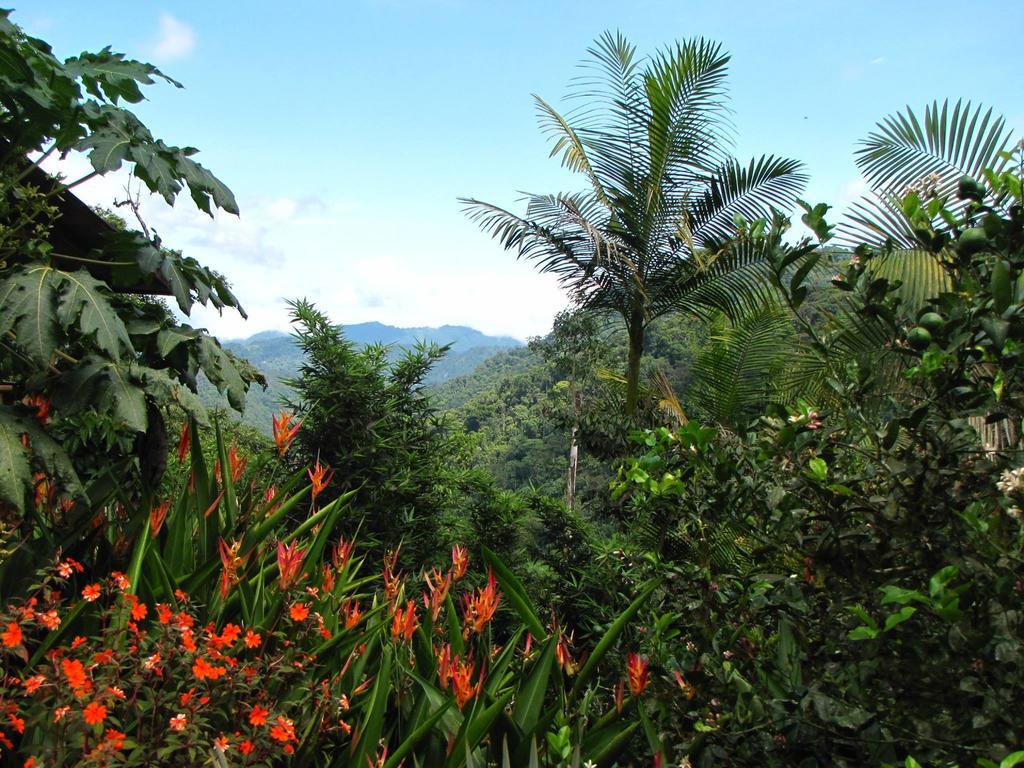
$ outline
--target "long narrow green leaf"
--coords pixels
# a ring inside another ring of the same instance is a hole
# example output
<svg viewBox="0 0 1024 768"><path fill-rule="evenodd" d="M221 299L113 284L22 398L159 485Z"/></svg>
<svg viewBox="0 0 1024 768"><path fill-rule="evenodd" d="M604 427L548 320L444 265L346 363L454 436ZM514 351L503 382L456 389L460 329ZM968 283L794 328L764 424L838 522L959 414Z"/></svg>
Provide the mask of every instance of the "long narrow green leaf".
<svg viewBox="0 0 1024 768"><path fill-rule="evenodd" d="M475 712L464 724L462 731L456 736L454 748L445 765L454 768L462 765L467 755L473 751L488 732L496 719L501 714L513 695L513 691L509 691L480 712Z"/></svg>
<svg viewBox="0 0 1024 768"><path fill-rule="evenodd" d="M558 640L557 636L552 636L547 642L542 653L529 677L519 690L512 715L513 720L524 736L530 736L536 727L543 704L552 667L554 663Z"/></svg>
<svg viewBox="0 0 1024 768"><path fill-rule="evenodd" d="M583 688L605 655L611 648L633 616L637 613L661 582L660 577L651 581L643 588L638 596L614 621L599 642L583 667L578 674L573 686L571 695L574 700Z"/></svg>
<svg viewBox="0 0 1024 768"><path fill-rule="evenodd" d="M448 699L439 707L397 747L384 764L384 768L396 768L401 762L423 738L427 736L434 727L446 713L452 703L452 699Z"/></svg>
<svg viewBox="0 0 1024 768"><path fill-rule="evenodd" d="M487 548L483 547L483 557L488 566L493 570L494 574L510 604L531 633L539 640L547 635L542 624L521 583L505 565L496 554Z"/></svg>
<svg viewBox="0 0 1024 768"><path fill-rule="evenodd" d="M359 739L352 757L350 764L354 766L362 766L375 754L382 729L387 702L391 686L392 651L390 646L384 645L381 660L374 683L367 710L362 722Z"/></svg>

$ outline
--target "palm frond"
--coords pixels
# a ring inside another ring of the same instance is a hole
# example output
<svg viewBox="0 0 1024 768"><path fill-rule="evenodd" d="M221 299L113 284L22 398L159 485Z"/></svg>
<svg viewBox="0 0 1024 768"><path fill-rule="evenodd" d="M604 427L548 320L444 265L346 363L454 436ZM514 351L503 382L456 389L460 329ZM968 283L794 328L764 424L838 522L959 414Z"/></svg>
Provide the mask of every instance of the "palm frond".
<svg viewBox="0 0 1024 768"><path fill-rule="evenodd" d="M691 203L689 227L692 238L699 247L716 248L735 232L734 219L739 215L748 221L770 216L773 209L787 211L794 206L808 179L802 163L794 160L763 155L760 159L752 159L746 167L731 159L720 165L706 176L704 192Z"/></svg>
<svg viewBox="0 0 1024 768"><path fill-rule="evenodd" d="M767 304L731 325L719 320L713 328L709 344L701 350L694 362L693 384L686 399L690 407L716 423L735 429L741 428L762 412L773 392L776 375L783 366L794 345L795 335L788 312L777 304Z"/></svg>
<svg viewBox="0 0 1024 768"><path fill-rule="evenodd" d="M856 154L856 162L872 189L898 194L923 177L933 174L939 176L938 194L952 198L959 178L967 174L979 179L985 168L1000 170L1009 162L999 154L1009 149L1011 132L1006 126L1005 120L980 104L973 109L971 102L958 101L951 107L946 100L940 105L937 101L926 107L923 123L908 106L905 113L891 115L878 124L878 130L870 134Z"/></svg>

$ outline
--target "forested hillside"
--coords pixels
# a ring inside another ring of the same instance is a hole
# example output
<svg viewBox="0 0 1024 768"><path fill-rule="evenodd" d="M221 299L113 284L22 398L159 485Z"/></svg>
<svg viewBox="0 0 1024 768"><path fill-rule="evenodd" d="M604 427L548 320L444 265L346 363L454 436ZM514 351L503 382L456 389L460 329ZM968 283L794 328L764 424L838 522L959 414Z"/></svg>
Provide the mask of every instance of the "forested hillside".
<svg viewBox="0 0 1024 768"><path fill-rule="evenodd" d="M385 345L390 359L397 360L405 350L432 343L448 347L448 351L430 370L424 381L428 385L435 385L468 374L484 361L503 350L521 347L523 343L510 337L489 336L471 328L460 326L401 328L375 322L343 325L344 336L359 346ZM255 366L266 377L267 387L252 387L246 395L245 409L241 416L243 422L270 435L271 416L279 410L283 399L289 395L290 389L285 382L295 376L302 362L301 350L293 335L275 331L259 333L247 338L222 342L224 348ZM204 404L210 407L226 408L228 404L204 378L199 391Z"/></svg>

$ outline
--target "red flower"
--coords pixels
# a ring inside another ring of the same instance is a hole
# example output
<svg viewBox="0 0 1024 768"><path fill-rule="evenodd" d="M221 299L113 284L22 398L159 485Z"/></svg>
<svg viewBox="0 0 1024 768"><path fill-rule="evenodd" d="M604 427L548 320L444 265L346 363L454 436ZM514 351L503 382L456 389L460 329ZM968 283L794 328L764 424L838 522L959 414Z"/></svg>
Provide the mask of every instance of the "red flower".
<svg viewBox="0 0 1024 768"><path fill-rule="evenodd" d="M344 569L351 557L355 544L355 540L348 541L342 536L333 550L332 558L335 568L340 571Z"/></svg>
<svg viewBox="0 0 1024 768"><path fill-rule="evenodd" d="M357 625L361 619L360 607L358 600L346 600L342 605L342 611L345 617L345 625L346 629L351 629Z"/></svg>
<svg viewBox="0 0 1024 768"><path fill-rule="evenodd" d="M454 545L451 550L452 564L452 574L455 581L460 580L465 574L468 567L469 558L466 548L460 545Z"/></svg>
<svg viewBox="0 0 1024 768"><path fill-rule="evenodd" d="M448 684L452 677L452 667L451 650L450 645L446 643L439 649L435 649L435 658L437 662L437 672L441 689L445 691L448 689Z"/></svg>
<svg viewBox="0 0 1024 768"><path fill-rule="evenodd" d="M486 587L477 590L475 595L464 595L464 626L466 630L479 634L483 632L487 625L491 620L498 606L501 594L497 591L495 578L493 572L489 570L488 581Z"/></svg>
<svg viewBox="0 0 1024 768"><path fill-rule="evenodd" d="M5 631L0 636L4 646L8 648L13 648L21 645L23 641L23 635L20 626L14 622L9 622Z"/></svg>
<svg viewBox="0 0 1024 768"><path fill-rule="evenodd" d="M190 449L190 432L189 423L186 421L183 425L180 435L177 450L177 456L179 463L183 463Z"/></svg>
<svg viewBox="0 0 1024 768"><path fill-rule="evenodd" d="M244 739L239 745L239 750L242 754L247 756L251 754L255 748L253 742L248 739Z"/></svg>
<svg viewBox="0 0 1024 768"><path fill-rule="evenodd" d="M103 722L107 715L107 710L105 706L95 701L87 705L83 711L84 720L89 725L97 725Z"/></svg>
<svg viewBox="0 0 1024 768"><path fill-rule="evenodd" d="M22 683L28 695L34 694L40 687L46 683L46 679L44 675L38 674L24 680Z"/></svg>
<svg viewBox="0 0 1024 768"><path fill-rule="evenodd" d="M452 582L453 573L450 571L442 577L438 569L434 568L430 572L423 575L430 594L424 594L424 606L430 609L433 620L437 621L441 608L445 604Z"/></svg>
<svg viewBox="0 0 1024 768"><path fill-rule="evenodd" d="M280 588L285 591L297 582L305 552L299 549L297 542L293 542L287 546L278 541L277 560L280 576Z"/></svg>
<svg viewBox="0 0 1024 768"><path fill-rule="evenodd" d="M17 733L22 734L24 733L25 725L25 721L21 718L17 717L14 713L10 713L8 716L9 721L11 722L12 726Z"/></svg>
<svg viewBox="0 0 1024 768"><path fill-rule="evenodd" d="M180 713L169 719L169 726L171 730L178 732L183 732L187 725L187 715Z"/></svg>
<svg viewBox="0 0 1024 768"><path fill-rule="evenodd" d="M298 742L293 723L291 720L283 716L278 716L275 723L271 728L270 733L270 737L275 740L284 744L286 749L289 745L288 742L293 741Z"/></svg>
<svg viewBox="0 0 1024 768"><path fill-rule="evenodd" d="M87 677L83 664L78 659L63 659L61 663L63 673L77 696L81 697L86 692L90 689L91 685Z"/></svg>
<svg viewBox="0 0 1024 768"><path fill-rule="evenodd" d="M277 416L272 417L272 425L273 437L278 450L279 456L283 456L287 451L291 444L294 440L302 422L300 421L293 425L290 423L294 416L283 409Z"/></svg>
<svg viewBox="0 0 1024 768"><path fill-rule="evenodd" d="M333 477L333 470L328 473L328 468L321 465L318 458L313 468L307 470L309 476L312 484L312 500L315 502L316 497L325 489Z"/></svg>
<svg viewBox="0 0 1024 768"><path fill-rule="evenodd" d="M94 583L86 586L81 592L83 599L89 602L94 602L101 596L101 585L98 583Z"/></svg>
<svg viewBox="0 0 1024 768"><path fill-rule="evenodd" d="M414 601L408 600L405 609L396 607L393 617L392 632L393 639L397 640L402 639L406 641L410 641L419 625L416 613L416 605Z"/></svg>
<svg viewBox="0 0 1024 768"><path fill-rule="evenodd" d="M240 556L239 552L241 545L241 541L235 541L229 546L221 536L218 540L219 552L223 568L220 585L220 592L222 599L226 599L230 590L230 586L238 581L238 572L245 564L246 556Z"/></svg>
<svg viewBox="0 0 1024 768"><path fill-rule="evenodd" d="M241 628L237 625L230 623L224 626L224 628L220 636L220 640L225 646L229 647L233 645L241 634Z"/></svg>
<svg viewBox="0 0 1024 768"><path fill-rule="evenodd" d="M210 665L203 657L197 657L192 667L193 674L195 675L196 679L201 681L205 679L213 680L217 680L227 672L227 667Z"/></svg>
<svg viewBox="0 0 1024 768"><path fill-rule="evenodd" d="M483 682L483 673L482 669L476 684L472 684L471 680L474 670L474 665L471 659L463 661L457 656L454 661L452 669L452 685L458 707L462 710L466 703L481 691Z"/></svg>
<svg viewBox="0 0 1024 768"><path fill-rule="evenodd" d="M47 630L55 630L60 627L61 620L56 610L51 610L38 614L38 620Z"/></svg>
<svg viewBox="0 0 1024 768"><path fill-rule="evenodd" d="M630 692L632 696L637 697L642 693L649 683L648 661L635 653L631 652L627 656L627 673Z"/></svg>
<svg viewBox="0 0 1024 768"><path fill-rule="evenodd" d="M171 504L169 499L164 501L150 511L149 517L150 521L150 535L155 538L161 529Z"/></svg>
<svg viewBox="0 0 1024 768"><path fill-rule="evenodd" d="M256 633L251 630L247 630L244 640L245 647L251 649L256 647L260 644L261 638L260 634Z"/></svg>
<svg viewBox="0 0 1024 768"><path fill-rule="evenodd" d="M302 603L296 603L291 606L290 613L291 619L295 621L304 621L309 615L309 607Z"/></svg>
<svg viewBox="0 0 1024 768"><path fill-rule="evenodd" d="M255 705L250 713L249 720L250 724L254 726L261 726L266 724L269 713L269 710L259 705Z"/></svg>

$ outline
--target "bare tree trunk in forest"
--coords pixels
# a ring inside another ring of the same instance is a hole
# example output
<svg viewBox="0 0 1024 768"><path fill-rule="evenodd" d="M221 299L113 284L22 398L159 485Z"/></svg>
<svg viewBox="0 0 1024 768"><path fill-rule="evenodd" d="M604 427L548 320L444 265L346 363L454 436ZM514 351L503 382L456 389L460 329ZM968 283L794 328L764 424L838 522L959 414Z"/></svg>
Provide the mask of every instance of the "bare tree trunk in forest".
<svg viewBox="0 0 1024 768"><path fill-rule="evenodd" d="M636 414L639 396L639 387L640 365L644 344L644 333L645 329L641 312L637 309L632 316L628 328L629 343L627 369L626 416L632 416Z"/></svg>

